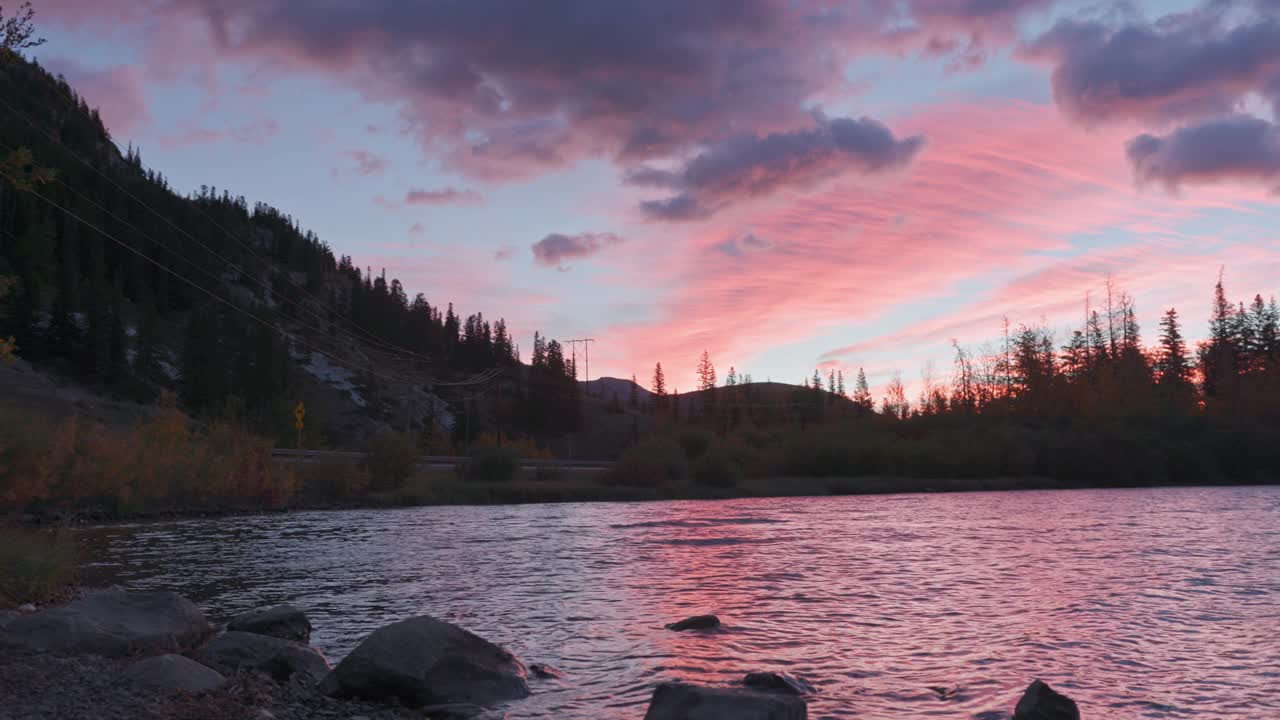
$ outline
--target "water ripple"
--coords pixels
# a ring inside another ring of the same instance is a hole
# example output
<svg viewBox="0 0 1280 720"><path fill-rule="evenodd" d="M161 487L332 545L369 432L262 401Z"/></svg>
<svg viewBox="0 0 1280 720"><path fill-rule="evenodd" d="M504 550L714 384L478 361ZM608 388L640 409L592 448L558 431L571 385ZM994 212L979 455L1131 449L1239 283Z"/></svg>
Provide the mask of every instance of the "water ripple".
<svg viewBox="0 0 1280 720"><path fill-rule="evenodd" d="M369 632L395 619L426 612L459 623L535 662L549 663L565 672L561 680L537 683L533 697L498 710L513 718L641 718L655 683L672 679L731 685L751 670L781 669L803 677L819 688L810 705L812 718L928 718L1006 720L1021 688L1034 676L1060 686L1080 702L1085 717L1237 719L1280 716L1280 487L1042 492L438 508L336 512L108 526L83 531L93 556L84 571L88 582L182 591L220 618L261 604L291 602L308 609L316 628L314 642L337 660ZM673 633L663 624L708 611L725 620L719 633Z"/></svg>

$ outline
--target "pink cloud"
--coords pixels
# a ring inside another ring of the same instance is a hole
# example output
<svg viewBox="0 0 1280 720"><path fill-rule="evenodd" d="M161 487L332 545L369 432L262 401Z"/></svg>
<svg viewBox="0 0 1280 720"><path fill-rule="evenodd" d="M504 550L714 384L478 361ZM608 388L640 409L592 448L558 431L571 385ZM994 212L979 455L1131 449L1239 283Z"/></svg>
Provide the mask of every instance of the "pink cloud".
<svg viewBox="0 0 1280 720"><path fill-rule="evenodd" d="M191 130L161 137L159 141L163 147L174 148L209 143L218 142L226 138L226 132L204 128L196 128Z"/></svg>
<svg viewBox="0 0 1280 720"><path fill-rule="evenodd" d="M278 131L278 124L272 119L259 119L242 125L221 129L200 127L161 136L158 141L163 147L172 148L229 141L245 144L266 144Z"/></svg>
<svg viewBox="0 0 1280 720"><path fill-rule="evenodd" d="M803 340L840 326L876 321L892 311L955 294L965 280L998 284L984 311L941 312L917 334L887 339L873 349L929 347L944 352L951 336L988 337L1003 314L1035 322L1034 312L1074 312L1083 292L1111 267L1119 271L1160 243L1128 228L1169 227L1208 209L1235 206L1264 196L1215 192L1193 202L1134 192L1125 160L1110 149L1124 138L1124 130L1078 130L1049 107L1007 103L990 107L941 106L903 122L906 131L930 136L930 151L921 155L908 179L871 187L837 185L809 197L791 197L735 212L675 240L665 279L646 274L643 283L674 287L649 320L616 325L606 334L609 348L601 348L601 367L616 372L640 371L659 360L690 376L672 378L683 385L691 381L695 359L704 347L723 362L747 366L760 350ZM1082 260L1073 256L1072 235L1118 230L1130 236L1127 246L1111 255L1092 253ZM771 242L754 252L724 253L725 238L742 236L745 227ZM843 360L872 348L855 346L814 361ZM1043 289L1034 303L1018 285L1018 276ZM1195 259L1168 265L1185 270ZM983 131L999 125L999 134Z"/></svg>
<svg viewBox="0 0 1280 720"><path fill-rule="evenodd" d="M365 150L358 149L342 152L341 156L351 161L354 165L346 167L333 169L334 177L341 177L355 175L369 177L383 174L388 166L386 159L375 153Z"/></svg>
<svg viewBox="0 0 1280 720"><path fill-rule="evenodd" d="M436 189L412 189L407 192L404 199L405 205L468 205L477 204L483 201L483 196L475 190L447 187Z"/></svg>

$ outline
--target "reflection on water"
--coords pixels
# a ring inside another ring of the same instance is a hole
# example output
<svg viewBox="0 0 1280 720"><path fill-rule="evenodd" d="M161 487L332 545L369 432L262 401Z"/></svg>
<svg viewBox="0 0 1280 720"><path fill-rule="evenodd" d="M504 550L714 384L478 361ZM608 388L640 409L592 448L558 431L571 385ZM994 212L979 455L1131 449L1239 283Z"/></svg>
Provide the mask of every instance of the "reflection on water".
<svg viewBox="0 0 1280 720"><path fill-rule="evenodd" d="M534 696L505 708L513 718L639 718L655 683L673 677L708 683L734 683L750 670L784 669L811 680L821 692L810 704L812 718L1006 718L1024 684L1039 676L1076 698L1086 718L1280 718L1280 487L998 493L617 504L570 504L328 512L93 528L83 534L97 559L85 573L90 583L179 590L220 618L259 605L289 601L309 611L315 627L314 642L337 661L370 631L397 618L426 613L453 621L512 649L527 662L547 662L565 672L562 680L536 681ZM705 611L721 615L725 631L704 635L664 631L663 623Z"/></svg>

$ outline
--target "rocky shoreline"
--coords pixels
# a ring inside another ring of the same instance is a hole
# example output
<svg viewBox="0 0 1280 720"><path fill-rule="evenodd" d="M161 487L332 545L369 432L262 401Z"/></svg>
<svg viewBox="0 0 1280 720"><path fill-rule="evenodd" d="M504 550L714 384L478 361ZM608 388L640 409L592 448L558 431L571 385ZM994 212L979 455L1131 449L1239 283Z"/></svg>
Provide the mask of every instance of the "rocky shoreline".
<svg viewBox="0 0 1280 720"><path fill-rule="evenodd" d="M66 604L27 612L0 613L0 718L7 720L302 720L306 718L346 718L350 720L398 720L406 718L480 718L496 703L514 703L502 717L518 717L518 700L538 691L538 682L561 677L556 669L534 663L527 667L519 658L465 629L428 616L409 617L374 631L335 667L309 643L312 627L304 611L287 605L251 611L216 627L189 601L174 593L109 590L86 593ZM739 685L718 687L664 682L655 688L645 720L804 720L813 685L786 673L763 671L749 674ZM1080 720L1076 704L1038 680L1030 685L1013 711L1012 720ZM668 625L672 632L716 632L720 622L713 616L700 616Z"/></svg>

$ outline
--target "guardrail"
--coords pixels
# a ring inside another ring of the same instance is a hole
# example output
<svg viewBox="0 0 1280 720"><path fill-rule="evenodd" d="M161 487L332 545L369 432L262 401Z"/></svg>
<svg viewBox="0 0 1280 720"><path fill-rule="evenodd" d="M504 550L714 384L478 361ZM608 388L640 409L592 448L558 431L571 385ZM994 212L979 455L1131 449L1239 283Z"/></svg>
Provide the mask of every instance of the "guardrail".
<svg viewBox="0 0 1280 720"><path fill-rule="evenodd" d="M297 450L276 448L272 450L273 457L283 460L297 462L318 462L341 459L359 461L366 457L368 453L344 451ZM612 467L614 463L610 461L578 460L535 460L521 459L521 467L536 468L541 467L567 469L606 469ZM418 466L458 466L466 463L469 458L462 456L423 456L418 461Z"/></svg>

